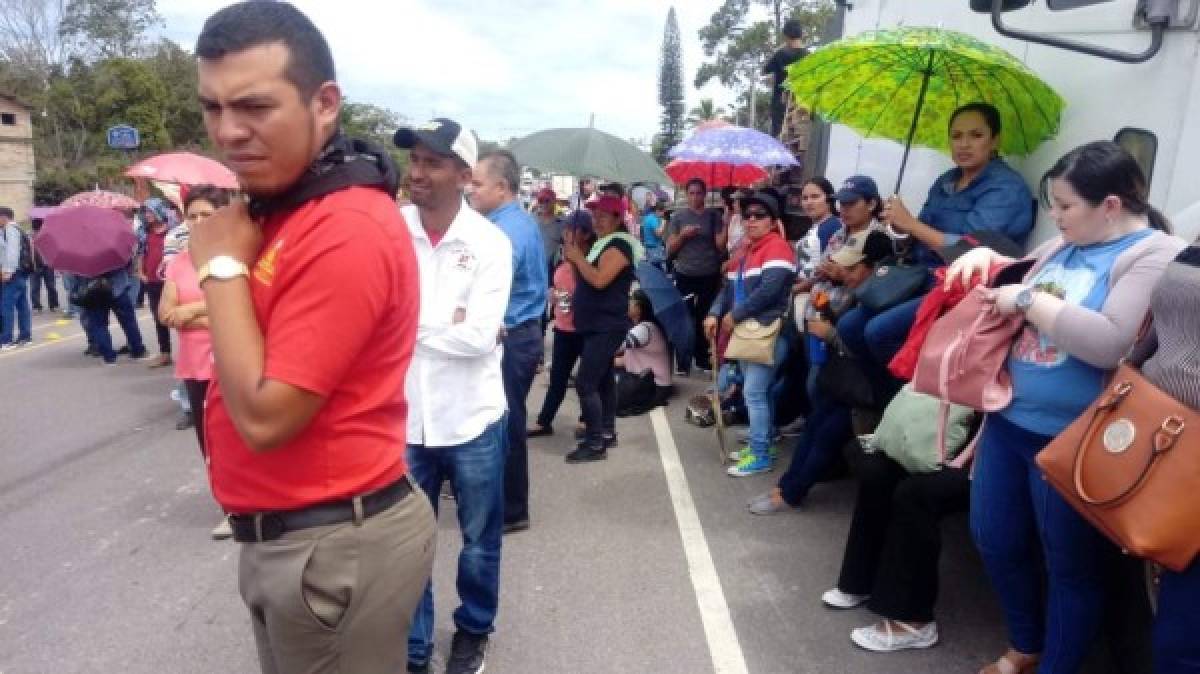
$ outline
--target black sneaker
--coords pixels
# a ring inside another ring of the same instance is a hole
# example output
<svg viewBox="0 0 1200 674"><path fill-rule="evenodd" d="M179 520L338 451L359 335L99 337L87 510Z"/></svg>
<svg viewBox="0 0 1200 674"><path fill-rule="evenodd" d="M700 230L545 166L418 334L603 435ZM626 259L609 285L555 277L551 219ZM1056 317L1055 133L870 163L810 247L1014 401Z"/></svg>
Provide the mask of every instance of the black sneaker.
<svg viewBox="0 0 1200 674"><path fill-rule="evenodd" d="M618 447L618 439L616 433L605 433L602 437L605 449ZM576 428L574 434L576 441L583 441L586 437L586 430L578 428Z"/></svg>
<svg viewBox="0 0 1200 674"><path fill-rule="evenodd" d="M192 412L181 412L180 416L177 421L175 426L176 430L185 430L193 427L194 423Z"/></svg>
<svg viewBox="0 0 1200 674"><path fill-rule="evenodd" d="M130 346L126 345L119 348L116 352L117 355L125 355L130 353Z"/></svg>
<svg viewBox="0 0 1200 674"><path fill-rule="evenodd" d="M528 530L530 527L530 520L526 518L503 523L502 533L506 535L512 533Z"/></svg>
<svg viewBox="0 0 1200 674"><path fill-rule="evenodd" d="M428 674L430 671L430 663L428 662L418 664L408 661L406 669L410 674Z"/></svg>
<svg viewBox="0 0 1200 674"><path fill-rule="evenodd" d="M598 447L582 444L573 451L566 455L565 460L568 463L582 463L603 460L607 459L607 450L602 446Z"/></svg>
<svg viewBox="0 0 1200 674"><path fill-rule="evenodd" d="M484 671L485 663L485 657L489 639L487 635L476 635L463 631L459 631L454 634L450 653L445 670L446 674L478 674Z"/></svg>
<svg viewBox="0 0 1200 674"><path fill-rule="evenodd" d="M138 353L131 353L129 356L131 360L141 360L147 358L149 354L147 350L144 350Z"/></svg>

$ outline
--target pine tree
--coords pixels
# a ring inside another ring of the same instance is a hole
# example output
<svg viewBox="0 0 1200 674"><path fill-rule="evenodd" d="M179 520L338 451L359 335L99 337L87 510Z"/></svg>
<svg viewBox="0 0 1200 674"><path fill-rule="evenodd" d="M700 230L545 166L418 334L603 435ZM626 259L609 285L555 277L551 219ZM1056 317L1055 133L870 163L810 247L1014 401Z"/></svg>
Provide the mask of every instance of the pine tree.
<svg viewBox="0 0 1200 674"><path fill-rule="evenodd" d="M685 119L685 104L683 84L683 72L680 35L674 7L669 10L664 32L658 83L659 92L658 97L662 110L660 120L660 131L655 144L655 156L661 165L667 162L667 152L680 142Z"/></svg>

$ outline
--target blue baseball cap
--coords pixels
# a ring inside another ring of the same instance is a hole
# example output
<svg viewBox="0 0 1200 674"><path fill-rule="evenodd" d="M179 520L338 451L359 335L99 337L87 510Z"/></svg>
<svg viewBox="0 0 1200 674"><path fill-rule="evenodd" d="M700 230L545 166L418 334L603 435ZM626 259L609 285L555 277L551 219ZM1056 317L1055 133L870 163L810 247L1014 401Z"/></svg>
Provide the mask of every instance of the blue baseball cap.
<svg viewBox="0 0 1200 674"><path fill-rule="evenodd" d="M863 199L881 199L876 183L871 177L863 175L855 175L846 179L841 185L835 196L837 201L851 203Z"/></svg>

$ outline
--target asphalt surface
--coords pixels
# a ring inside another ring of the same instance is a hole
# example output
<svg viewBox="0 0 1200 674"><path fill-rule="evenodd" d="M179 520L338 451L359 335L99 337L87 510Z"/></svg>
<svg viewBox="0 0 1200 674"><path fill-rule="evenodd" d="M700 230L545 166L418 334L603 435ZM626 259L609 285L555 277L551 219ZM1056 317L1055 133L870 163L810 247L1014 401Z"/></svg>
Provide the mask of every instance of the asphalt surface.
<svg viewBox="0 0 1200 674"><path fill-rule="evenodd" d="M747 499L771 486L774 475L732 480L719 467L713 433L682 423L683 399L702 389L702 381L684 379L684 394L665 409L665 428L682 466L672 493L651 418L619 419L620 444L605 462L571 466L562 461L576 409L572 393L558 416L556 436L531 440L532 529L505 538L501 606L487 671L533 673L692 672L973 672L1004 650L1003 624L961 517L947 521L939 620L942 643L928 651L881 655L861 651L850 643L849 630L875 620L866 610L835 612L822 607L818 598L835 581L852 505L853 483L846 480L818 486L801 512L754 518L744 509ZM257 664L247 618L236 590L237 544L209 540L209 529L219 521L193 434L173 429L178 409L169 398L171 374L123 358L115 368L85 357L77 323L58 324L53 316L37 316L34 347L0 355L0 674L96 672L159 673L256 672ZM444 661L452 630L454 559L459 546L452 501L443 500L436 568L438 663ZM540 407L546 380L539 375L529 406ZM710 558L719 583L704 583L705 558ZM684 491L696 510L676 514ZM721 607L726 605L733 629L720 627ZM680 528L694 517L700 526Z"/></svg>

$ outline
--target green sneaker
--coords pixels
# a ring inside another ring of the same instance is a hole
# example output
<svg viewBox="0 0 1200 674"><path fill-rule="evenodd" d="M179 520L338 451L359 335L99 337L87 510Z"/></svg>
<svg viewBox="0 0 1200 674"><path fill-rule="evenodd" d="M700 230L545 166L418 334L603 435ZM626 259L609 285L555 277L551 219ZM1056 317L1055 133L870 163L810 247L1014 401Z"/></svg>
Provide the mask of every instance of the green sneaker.
<svg viewBox="0 0 1200 674"><path fill-rule="evenodd" d="M729 460L735 462L739 462L747 457L752 456L752 449L748 446L743 446L742 448L729 452ZM777 446L772 445L768 449L768 456L774 461L778 456L779 451Z"/></svg>
<svg viewBox="0 0 1200 674"><path fill-rule="evenodd" d="M736 465L732 466L727 469L727 474L732 477L743 477L773 471L774 463L774 458L769 456L763 456L751 454L739 461Z"/></svg>

